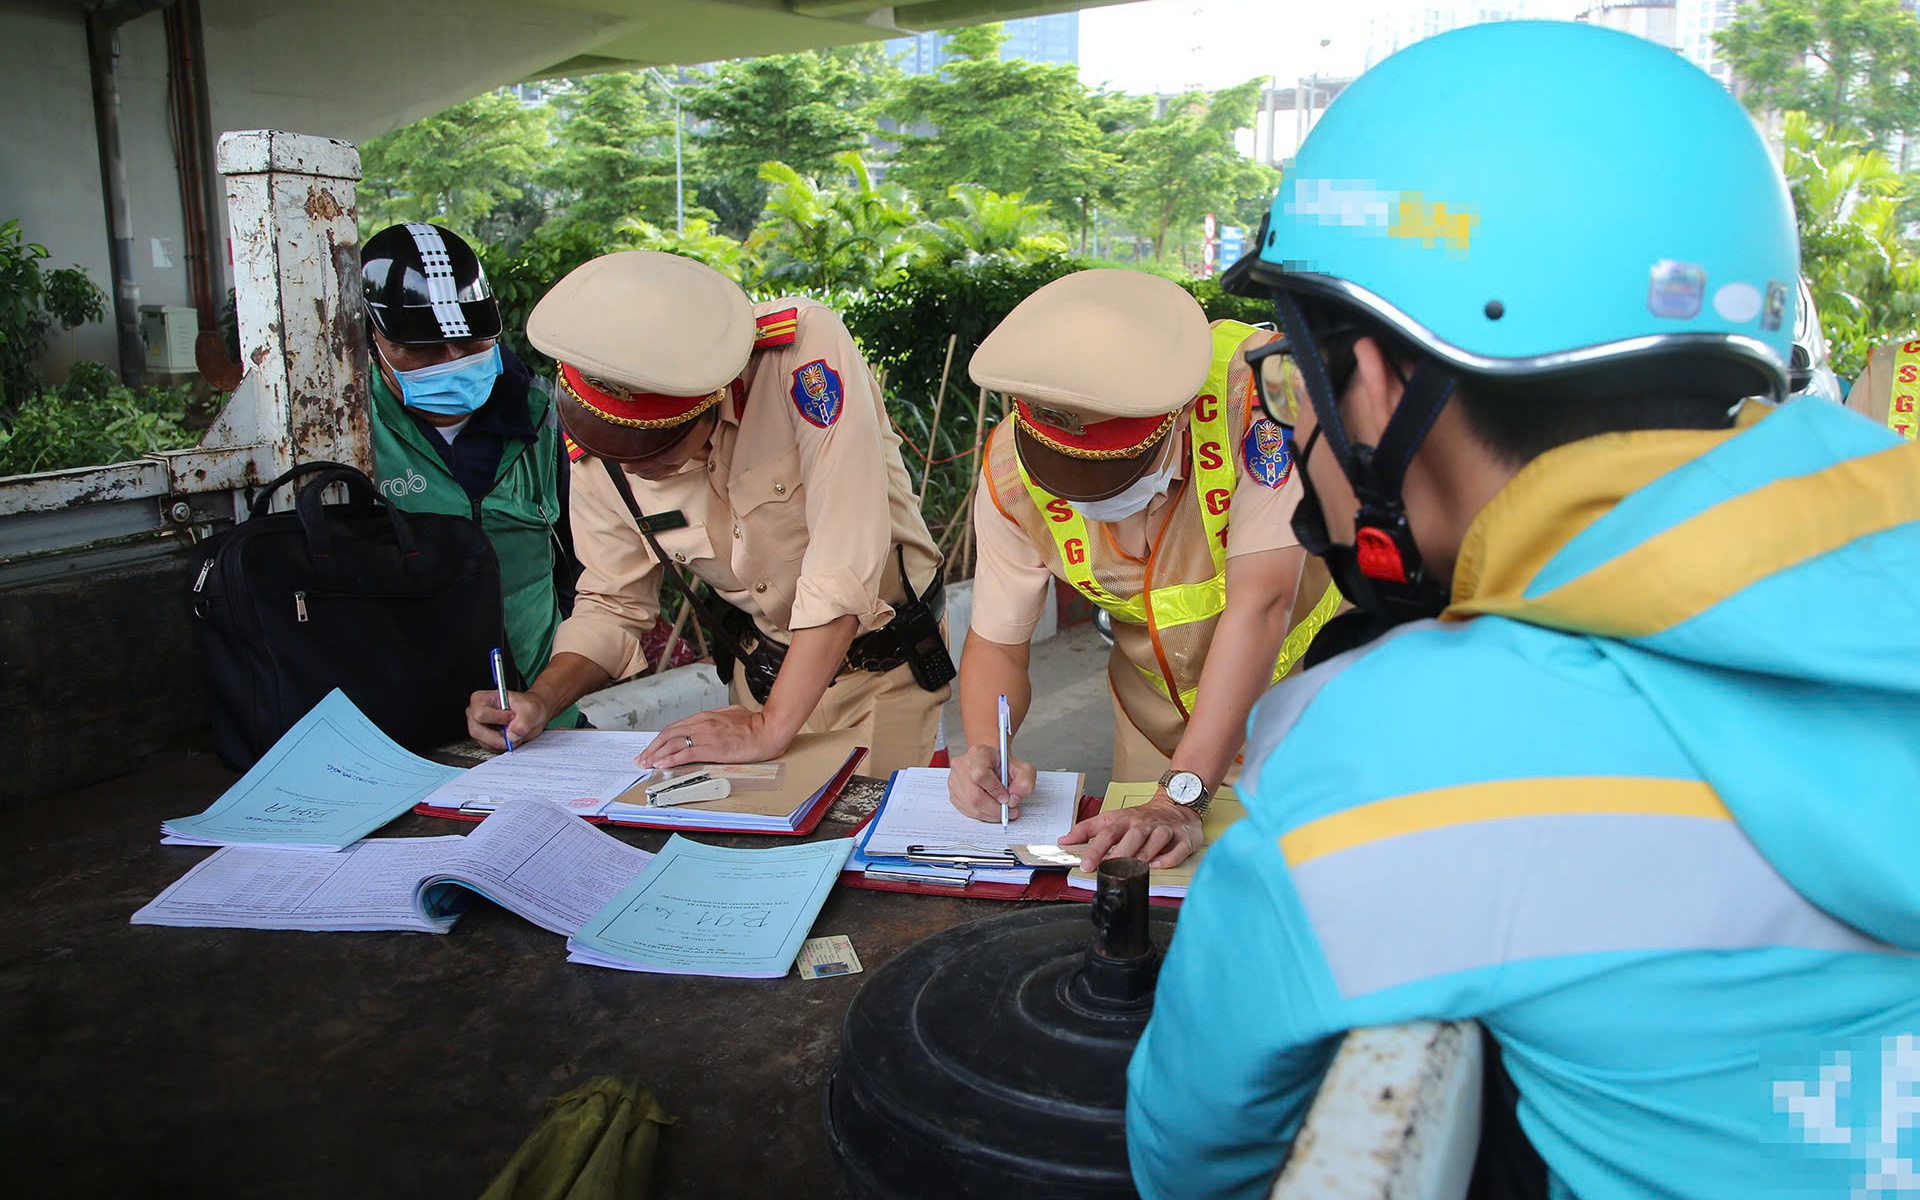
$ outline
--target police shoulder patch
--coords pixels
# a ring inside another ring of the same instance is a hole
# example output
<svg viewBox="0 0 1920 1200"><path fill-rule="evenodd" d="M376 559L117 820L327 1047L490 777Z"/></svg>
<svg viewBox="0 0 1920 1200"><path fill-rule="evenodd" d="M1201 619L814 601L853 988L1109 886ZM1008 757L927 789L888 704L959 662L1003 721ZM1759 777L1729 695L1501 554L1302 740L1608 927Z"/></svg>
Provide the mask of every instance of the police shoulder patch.
<svg viewBox="0 0 1920 1200"><path fill-rule="evenodd" d="M844 398L841 377L824 359L816 359L794 370L792 376L791 395L796 408L804 419L816 427L827 428L835 422L842 411Z"/></svg>
<svg viewBox="0 0 1920 1200"><path fill-rule="evenodd" d="M1251 423L1243 441L1243 458L1248 474L1267 487L1277 489L1286 483L1292 471L1291 434L1269 418L1261 416Z"/></svg>
<svg viewBox="0 0 1920 1200"><path fill-rule="evenodd" d="M753 348L757 351L793 345L797 338L797 308L790 308L756 317L756 337Z"/></svg>

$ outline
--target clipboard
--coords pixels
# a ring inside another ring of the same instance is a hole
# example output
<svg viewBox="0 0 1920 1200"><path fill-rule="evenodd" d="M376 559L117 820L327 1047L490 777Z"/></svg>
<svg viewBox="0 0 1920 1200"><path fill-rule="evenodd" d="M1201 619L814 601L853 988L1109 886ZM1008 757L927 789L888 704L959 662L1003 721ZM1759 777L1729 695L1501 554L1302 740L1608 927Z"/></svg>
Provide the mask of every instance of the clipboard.
<svg viewBox="0 0 1920 1200"><path fill-rule="evenodd" d="M643 829L736 834L777 837L804 837L812 834L868 754L867 747L854 746L838 768L812 796L800 813L793 829L764 829L748 830L702 822L702 809L697 805L659 809L662 819L635 821L605 816L590 816L583 819L594 824ZM422 803L411 810L420 815L471 822L484 820L488 813L432 806Z"/></svg>
<svg viewBox="0 0 1920 1200"><path fill-rule="evenodd" d="M1031 881L1023 885L991 882L970 883L960 888L915 881L878 879L857 870L843 870L838 881L843 886L865 890L913 894L1015 901L1046 901L1070 898L1066 871L1042 869L1036 870ZM1076 820L1082 820L1099 812L1104 798L1083 794L1076 808ZM857 839L878 814L877 808L855 827L853 834Z"/></svg>

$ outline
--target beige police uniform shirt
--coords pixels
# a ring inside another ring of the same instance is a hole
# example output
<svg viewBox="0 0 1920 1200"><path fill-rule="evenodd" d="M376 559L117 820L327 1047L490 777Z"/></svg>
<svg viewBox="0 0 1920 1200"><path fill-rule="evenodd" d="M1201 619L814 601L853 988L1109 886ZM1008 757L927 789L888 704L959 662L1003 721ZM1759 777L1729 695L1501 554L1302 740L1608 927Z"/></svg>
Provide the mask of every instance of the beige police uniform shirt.
<svg viewBox="0 0 1920 1200"><path fill-rule="evenodd" d="M970 627L975 634L1002 645L1028 644L1044 610L1051 571L1043 548L1035 546L1018 524L1005 516L991 498L992 485L984 473L977 481L973 517L978 552ZM1272 489L1248 472L1242 447L1235 446L1236 481L1227 530L1227 558L1297 546L1290 519L1300 497L1297 466L1280 486ZM1192 470L1192 454L1187 438L1191 404L1173 435L1183 439L1178 470L1168 492L1158 497L1143 511L1116 523L1098 523L1122 550L1138 558L1147 555L1152 535L1162 528L1171 502L1195 503L1179 483Z"/></svg>
<svg viewBox="0 0 1920 1200"><path fill-rule="evenodd" d="M662 549L685 571L713 586L723 599L752 615L761 631L788 643L793 630L816 627L852 613L862 634L886 625L903 593L893 547L904 546L906 568L916 592L924 594L935 573L937 557L873 376L837 314L814 302L787 298L755 305L756 318L790 308L799 310L793 344L756 350L742 378L740 398L722 400L709 459L659 482L627 475L637 503L650 517L678 510L687 526L656 534ZM581 654L620 680L646 667L639 638L658 618L662 573L601 463L589 457L572 464L570 520L582 569L574 612L557 630L553 652Z"/></svg>

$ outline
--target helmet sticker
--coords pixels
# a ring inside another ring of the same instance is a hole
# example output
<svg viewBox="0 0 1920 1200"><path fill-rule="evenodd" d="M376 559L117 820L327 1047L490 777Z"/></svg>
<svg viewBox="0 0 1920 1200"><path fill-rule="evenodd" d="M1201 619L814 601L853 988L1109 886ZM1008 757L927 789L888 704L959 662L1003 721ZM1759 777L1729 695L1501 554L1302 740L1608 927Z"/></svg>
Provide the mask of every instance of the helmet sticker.
<svg viewBox="0 0 1920 1200"><path fill-rule="evenodd" d="M420 254L432 309L444 337L450 340L470 338L473 334L458 300L458 287L452 270L450 255L437 229L429 223L408 223L406 227Z"/></svg>
<svg viewBox="0 0 1920 1200"><path fill-rule="evenodd" d="M1675 319L1690 319L1700 314L1707 280L1707 272L1700 265L1662 258L1651 267L1647 307L1654 316Z"/></svg>
<svg viewBox="0 0 1920 1200"><path fill-rule="evenodd" d="M1760 327L1763 331L1770 332L1778 331L1783 325L1786 291L1784 282L1769 280L1760 322Z"/></svg>
<svg viewBox="0 0 1920 1200"><path fill-rule="evenodd" d="M1740 281L1721 286L1714 294L1713 305L1715 312L1725 320L1735 323L1746 323L1758 316L1762 309L1762 297L1758 288L1748 282Z"/></svg>

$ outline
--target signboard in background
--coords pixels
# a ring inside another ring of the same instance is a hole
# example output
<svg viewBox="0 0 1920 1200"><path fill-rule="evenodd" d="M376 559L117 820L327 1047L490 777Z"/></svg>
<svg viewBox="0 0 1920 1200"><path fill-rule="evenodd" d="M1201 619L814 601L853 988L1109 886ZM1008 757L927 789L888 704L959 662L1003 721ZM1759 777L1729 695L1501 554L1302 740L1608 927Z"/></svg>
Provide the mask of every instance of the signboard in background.
<svg viewBox="0 0 1920 1200"><path fill-rule="evenodd" d="M1236 262L1243 255L1245 230L1241 227L1229 226L1222 226L1219 231L1218 246L1218 260L1223 268Z"/></svg>
<svg viewBox="0 0 1920 1200"><path fill-rule="evenodd" d="M1209 279L1213 277L1216 259L1217 240L1216 235L1218 227L1214 214L1208 212L1203 220L1202 259L1202 268L1200 277Z"/></svg>

